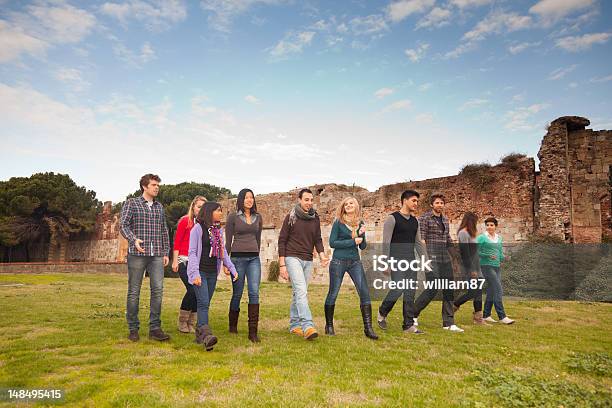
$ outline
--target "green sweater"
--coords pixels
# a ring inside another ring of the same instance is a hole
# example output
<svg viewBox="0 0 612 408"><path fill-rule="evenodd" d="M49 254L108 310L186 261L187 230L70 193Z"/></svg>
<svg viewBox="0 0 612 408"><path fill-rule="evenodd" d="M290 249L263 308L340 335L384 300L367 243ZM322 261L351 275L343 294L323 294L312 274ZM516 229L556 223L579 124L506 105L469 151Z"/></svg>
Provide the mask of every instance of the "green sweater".
<svg viewBox="0 0 612 408"><path fill-rule="evenodd" d="M478 253L480 258L480 262L481 266L484 265L499 267L500 263L504 259L502 243L502 237L498 234L499 239L497 243L490 240L487 235L483 233L478 236L476 240L478 244ZM491 256L495 256L495 259L492 259Z"/></svg>
<svg viewBox="0 0 612 408"><path fill-rule="evenodd" d="M359 260L360 258L355 239L352 238L352 232L345 224L335 220L332 227L329 240L329 244L331 248L334 248L333 259L348 259ZM362 250L366 248L366 239L365 234L360 236L363 240L359 247ZM360 222L358 228L362 226L364 222Z"/></svg>

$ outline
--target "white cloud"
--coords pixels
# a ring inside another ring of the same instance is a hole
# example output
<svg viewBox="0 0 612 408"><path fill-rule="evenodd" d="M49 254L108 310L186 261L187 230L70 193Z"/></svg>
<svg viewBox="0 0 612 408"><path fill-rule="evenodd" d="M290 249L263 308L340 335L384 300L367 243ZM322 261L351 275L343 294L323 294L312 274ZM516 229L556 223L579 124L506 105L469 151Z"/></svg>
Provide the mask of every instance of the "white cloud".
<svg viewBox="0 0 612 408"><path fill-rule="evenodd" d="M300 54L306 46L310 45L315 35L315 32L309 31L304 31L302 32L288 34L273 47L269 51L270 56L276 60L287 59L290 54Z"/></svg>
<svg viewBox="0 0 612 408"><path fill-rule="evenodd" d="M414 119L417 124L424 125L429 125L434 123L434 118L433 114L429 113L423 113L416 115Z"/></svg>
<svg viewBox="0 0 612 408"><path fill-rule="evenodd" d="M451 0L450 3L451 4L458 7L464 9L462 8L476 7L483 6L489 4L493 2L493 0Z"/></svg>
<svg viewBox="0 0 612 408"><path fill-rule="evenodd" d="M526 50L526 49L538 46L542 43L540 42L532 42L534 43L526 42L522 42L524 43L515 44L508 47L508 51L512 54L515 55L520 53Z"/></svg>
<svg viewBox="0 0 612 408"><path fill-rule="evenodd" d="M23 53L37 57L43 56L48 49L54 45L78 43L91 32L96 23L95 17L89 12L72 6L61 0L51 2L42 1L25 7L25 12L13 12L8 14L8 20L0 20L0 63L18 59Z"/></svg>
<svg viewBox="0 0 612 408"><path fill-rule="evenodd" d="M594 33L590 34L586 34L581 36L570 36L561 38L556 41L556 46L570 52L577 52L585 50L590 49L592 45L597 44L603 44L607 42L610 38L612 34L608 33Z"/></svg>
<svg viewBox="0 0 612 408"><path fill-rule="evenodd" d="M116 56L123 61L133 66L137 67L141 67L148 62L156 59L156 54L150 43L146 42L142 45L139 52L134 52L126 47L123 43L118 42L113 46L113 50Z"/></svg>
<svg viewBox="0 0 612 408"><path fill-rule="evenodd" d="M340 33L344 33L348 32L348 28L346 24L345 23L341 23L336 27L336 31Z"/></svg>
<svg viewBox="0 0 612 408"><path fill-rule="evenodd" d="M419 44L416 48L412 49L407 49L406 48L405 53L412 62L419 62L422 58L429 47L429 43L422 43L424 44Z"/></svg>
<svg viewBox="0 0 612 408"><path fill-rule="evenodd" d="M394 93L394 89L390 88L381 88L374 93L374 96L378 99L382 99Z"/></svg>
<svg viewBox="0 0 612 408"><path fill-rule="evenodd" d="M125 24L131 19L143 22L148 29L153 30L161 30L168 29L172 24L177 23L185 19L187 15L187 10L184 1L180 0L131 0L119 3L106 2L99 8L102 13L114 18Z"/></svg>
<svg viewBox="0 0 612 408"><path fill-rule="evenodd" d="M380 112L381 113L386 113L394 111L403 110L408 110L412 107L412 103L410 100L404 99L405 100L400 100L390 104L383 108Z"/></svg>
<svg viewBox="0 0 612 408"><path fill-rule="evenodd" d="M461 55L467 52L474 50L477 46L475 42L467 42L457 46L454 50L447 52L444 56L444 58L457 58Z"/></svg>
<svg viewBox="0 0 612 408"><path fill-rule="evenodd" d="M416 24L416 29L434 27L441 27L445 25L449 24L449 20L452 14L449 9L444 9L439 7L435 7L424 17Z"/></svg>
<svg viewBox="0 0 612 408"><path fill-rule="evenodd" d="M481 106L486 104L490 101L486 99L477 98L473 98L466 101L460 108L459 106L459 111L463 111L469 109Z"/></svg>
<svg viewBox="0 0 612 408"><path fill-rule="evenodd" d="M353 33L357 35L369 35L379 33L379 32L389 30L385 20L382 15L374 14L363 17L357 17L352 19L349 23Z"/></svg>
<svg viewBox="0 0 612 408"><path fill-rule="evenodd" d="M245 101L250 103L253 104L259 104L260 102L260 100L256 97L252 95L248 95L244 97L244 99Z"/></svg>
<svg viewBox="0 0 612 408"><path fill-rule="evenodd" d="M516 13L512 12L509 13L500 11L497 11L490 14L481 21L470 31L464 34L463 40L472 41L484 40L489 34L499 34L505 32L510 32L528 28L532 25L532 20L530 16L522 16Z"/></svg>
<svg viewBox="0 0 612 408"><path fill-rule="evenodd" d="M595 78L591 78L589 82L594 83L600 83L605 82L612 81L612 75L607 75L609 76Z"/></svg>
<svg viewBox="0 0 612 408"><path fill-rule="evenodd" d="M548 108L548 104L534 104L527 107L522 107L506 112L505 117L506 122L505 124L505 128L512 131L533 131L538 129L540 125L532 123L533 116L542 111Z"/></svg>
<svg viewBox="0 0 612 408"><path fill-rule="evenodd" d="M213 29L223 32L230 32L233 19L237 16L244 13L253 6L258 4L269 5L274 5L284 3L286 0L201 0L200 5L203 10L211 12L207 19L208 22Z"/></svg>
<svg viewBox="0 0 612 408"><path fill-rule="evenodd" d="M555 70L550 73L547 79L550 80L559 80L575 70L577 66L576 64L575 64L568 67L555 69Z"/></svg>
<svg viewBox="0 0 612 408"><path fill-rule="evenodd" d="M387 16L392 22L396 23L403 20L407 17L412 14L418 13L422 13L430 8L435 4L435 0L400 0L389 4L386 10Z"/></svg>
<svg viewBox="0 0 612 408"><path fill-rule="evenodd" d="M594 0L541 0L529 9L530 13L538 15L545 24L549 24L555 22L564 17L572 13L592 7L595 3Z"/></svg>
<svg viewBox="0 0 612 408"><path fill-rule="evenodd" d="M63 83L67 85L75 92L80 92L85 90L91 86L89 82L83 79L81 71L77 69L73 68L63 68L56 70L53 74L54 78Z"/></svg>
<svg viewBox="0 0 612 408"><path fill-rule="evenodd" d="M431 83L425 83L423 84L422 84L418 87L419 91L424 92L428 90L432 87L433 84Z"/></svg>

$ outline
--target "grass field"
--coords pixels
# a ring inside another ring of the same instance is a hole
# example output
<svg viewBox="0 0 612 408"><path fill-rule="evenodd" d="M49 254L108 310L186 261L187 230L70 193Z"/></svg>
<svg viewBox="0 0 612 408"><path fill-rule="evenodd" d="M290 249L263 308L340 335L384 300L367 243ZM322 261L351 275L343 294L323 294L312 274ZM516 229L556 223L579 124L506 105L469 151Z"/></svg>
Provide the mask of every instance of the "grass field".
<svg viewBox="0 0 612 408"><path fill-rule="evenodd" d="M211 353L193 343L193 336L177 333L176 317L184 289L179 279L165 279L162 327L173 337L163 344L147 340L148 278L144 281L141 302L141 342L129 343L124 315L127 278L121 275L55 274L50 275L0 275L0 387L64 389L64 405L80 407L127 406L131 407L236 406L465 406L552 406L612 406L612 304L521 300L506 300L506 311L518 322L511 326L473 327L469 304L457 314L457 324L466 330L462 334L449 333L440 329L440 302L431 303L419 319L425 336L404 335L401 330L401 307L396 307L389 316L389 328L376 343L363 336L357 296L353 289L344 286L337 302L336 337L322 336L312 343L287 333L290 285L263 283L261 290L260 344L251 344L246 337L246 292L237 336L227 333L227 309L232 288L227 280L220 281L211 305L211 325L220 342ZM323 330L323 302L328 287L311 285L310 303L318 329ZM0 401L0 406L15 405Z"/></svg>

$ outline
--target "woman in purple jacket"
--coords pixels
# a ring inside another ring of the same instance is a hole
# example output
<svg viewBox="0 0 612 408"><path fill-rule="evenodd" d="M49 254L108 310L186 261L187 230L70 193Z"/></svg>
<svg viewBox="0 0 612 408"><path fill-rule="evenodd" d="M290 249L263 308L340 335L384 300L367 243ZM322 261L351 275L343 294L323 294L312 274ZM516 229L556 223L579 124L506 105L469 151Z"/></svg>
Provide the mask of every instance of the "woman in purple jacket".
<svg viewBox="0 0 612 408"><path fill-rule="evenodd" d="M210 303L216 286L217 276L224 265L229 271L234 281L238 276L235 268L225 250L223 239L223 230L220 225L222 210L220 204L216 202L207 202L200 209L196 223L191 230L188 258L188 282L194 286L197 302L197 313L196 342L203 345L206 350L210 351L217 342L217 338L213 335L209 325L208 315Z"/></svg>

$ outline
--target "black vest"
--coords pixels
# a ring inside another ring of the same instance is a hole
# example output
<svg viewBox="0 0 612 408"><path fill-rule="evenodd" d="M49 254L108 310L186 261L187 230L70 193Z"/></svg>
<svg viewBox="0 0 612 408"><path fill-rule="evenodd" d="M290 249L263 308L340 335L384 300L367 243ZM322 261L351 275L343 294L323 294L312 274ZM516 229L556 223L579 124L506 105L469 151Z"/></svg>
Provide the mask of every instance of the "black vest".
<svg viewBox="0 0 612 408"><path fill-rule="evenodd" d="M211 244L210 243L210 236L207 229L203 228L202 241L202 249L199 268L201 272L208 272L217 273L217 257L210 257Z"/></svg>
<svg viewBox="0 0 612 408"><path fill-rule="evenodd" d="M414 248L415 239L418 228L418 221L415 216L410 216L408 220L398 211L391 214L395 219L395 224L391 239L390 256L397 259L405 259L410 260L415 259Z"/></svg>

